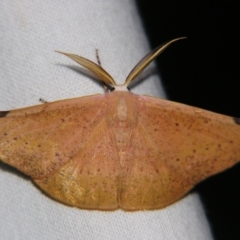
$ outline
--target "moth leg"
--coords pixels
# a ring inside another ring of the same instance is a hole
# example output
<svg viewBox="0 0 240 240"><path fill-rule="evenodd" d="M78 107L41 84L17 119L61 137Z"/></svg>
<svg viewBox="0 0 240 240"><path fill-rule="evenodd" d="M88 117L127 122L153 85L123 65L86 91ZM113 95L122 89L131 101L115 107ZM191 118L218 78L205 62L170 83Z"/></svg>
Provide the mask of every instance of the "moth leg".
<svg viewBox="0 0 240 240"><path fill-rule="evenodd" d="M95 53L97 62L100 67L102 67L99 55L98 49L95 49Z"/></svg>
<svg viewBox="0 0 240 240"><path fill-rule="evenodd" d="M100 67L102 67L99 55L99 53L98 49L95 49L95 54L97 62ZM109 89L105 83L103 81L103 86L105 93L109 92Z"/></svg>
<svg viewBox="0 0 240 240"><path fill-rule="evenodd" d="M43 103L44 104L48 103L49 102L43 99L44 98L39 98L39 102Z"/></svg>

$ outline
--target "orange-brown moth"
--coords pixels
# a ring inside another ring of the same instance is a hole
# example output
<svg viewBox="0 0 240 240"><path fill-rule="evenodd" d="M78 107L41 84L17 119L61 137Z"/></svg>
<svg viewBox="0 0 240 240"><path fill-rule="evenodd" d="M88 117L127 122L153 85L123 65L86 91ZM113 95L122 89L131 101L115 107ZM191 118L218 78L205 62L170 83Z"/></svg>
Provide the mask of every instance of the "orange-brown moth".
<svg viewBox="0 0 240 240"><path fill-rule="evenodd" d="M112 77L100 66L89 60L73 54L62 53L92 72L107 86L115 89L113 92L60 101L14 110L0 112L0 160L16 168L30 177L42 190L53 198L68 205L86 209L111 210L120 209L129 210L158 209L170 205L185 195L195 184L212 175L222 171L236 164L240 158L240 120L232 117L222 115L182 104L147 96L136 95L128 91L127 87L149 64L155 58L172 43L180 39L178 38L164 44L147 54L131 71L123 85L117 85Z"/></svg>

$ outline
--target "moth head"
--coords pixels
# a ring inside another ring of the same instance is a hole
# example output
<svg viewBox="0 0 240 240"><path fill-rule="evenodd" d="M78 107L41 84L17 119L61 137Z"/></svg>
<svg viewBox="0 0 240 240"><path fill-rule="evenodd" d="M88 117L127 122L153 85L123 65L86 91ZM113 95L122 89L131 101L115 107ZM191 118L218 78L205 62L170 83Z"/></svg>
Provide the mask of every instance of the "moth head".
<svg viewBox="0 0 240 240"><path fill-rule="evenodd" d="M176 41L187 38L185 37L180 37L182 38L177 38L167 42L157 47L142 58L132 70L127 77L124 84L120 85L117 84L109 73L105 70L99 65L83 57L74 54L57 51L56 52L63 54L70 58L82 66L86 68L92 72L97 78L99 81L103 82L105 86L107 86L108 90L111 91L129 91L128 87L131 82L160 54L171 44Z"/></svg>

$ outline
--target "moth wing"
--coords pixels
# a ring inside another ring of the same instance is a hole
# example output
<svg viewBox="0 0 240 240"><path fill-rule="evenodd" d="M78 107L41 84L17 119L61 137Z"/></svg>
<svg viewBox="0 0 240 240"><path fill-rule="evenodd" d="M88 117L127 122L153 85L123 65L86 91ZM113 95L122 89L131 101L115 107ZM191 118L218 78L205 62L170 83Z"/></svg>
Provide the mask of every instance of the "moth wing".
<svg viewBox="0 0 240 240"><path fill-rule="evenodd" d="M240 126L233 118L182 104L145 96L139 96L138 122L136 127L132 133L131 140L126 157L124 171L122 174L122 187L120 201L120 206L124 209L128 210L145 209L155 209L164 207L176 201L183 196L196 184L202 180L212 175L231 167L240 160Z"/></svg>
<svg viewBox="0 0 240 240"><path fill-rule="evenodd" d="M119 161L112 135L108 128L105 117L106 110L105 95L97 95L86 97L66 100L15 110L8 112L1 112L0 116L0 159L4 162L16 168L32 178L35 183L39 185L41 189L54 198L69 205L86 208L113 209L117 208Z"/></svg>

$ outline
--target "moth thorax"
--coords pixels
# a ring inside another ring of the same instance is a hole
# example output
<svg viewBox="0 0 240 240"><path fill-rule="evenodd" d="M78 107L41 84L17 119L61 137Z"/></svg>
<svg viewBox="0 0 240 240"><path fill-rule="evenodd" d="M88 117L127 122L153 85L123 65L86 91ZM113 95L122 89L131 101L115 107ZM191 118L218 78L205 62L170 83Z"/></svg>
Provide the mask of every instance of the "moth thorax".
<svg viewBox="0 0 240 240"><path fill-rule="evenodd" d="M126 102L124 98L121 98L118 105L117 110L117 116L120 121L126 121L128 112L127 107L127 106Z"/></svg>

